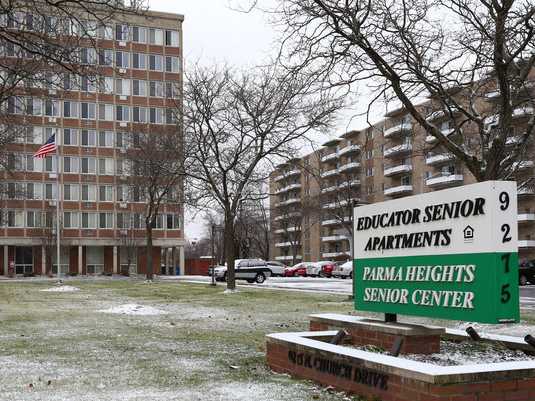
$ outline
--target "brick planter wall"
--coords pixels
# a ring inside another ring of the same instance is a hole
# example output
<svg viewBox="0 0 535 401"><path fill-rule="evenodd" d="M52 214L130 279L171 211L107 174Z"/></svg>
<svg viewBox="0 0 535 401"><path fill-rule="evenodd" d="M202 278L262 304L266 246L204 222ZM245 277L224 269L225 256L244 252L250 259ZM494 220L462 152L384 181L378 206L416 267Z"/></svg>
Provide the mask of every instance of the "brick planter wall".
<svg viewBox="0 0 535 401"><path fill-rule="evenodd" d="M342 330L348 331L351 337L350 341L353 345L360 346L371 345L379 347L385 350L390 350L398 337L403 338L403 342L400 352L402 354L430 354L440 352L440 337L446 331L442 328L420 326L398 323L385 323L380 321L351 316L323 314L311 316L310 327L310 331Z"/></svg>
<svg viewBox="0 0 535 401"><path fill-rule="evenodd" d="M535 362L528 362L532 368L525 368L505 370L489 371L488 366L480 372L475 369L468 369L464 372L462 367L456 372L430 366L429 371L410 370L411 361L391 363L394 358L386 359L383 365L376 356L371 356L369 360L348 355L341 346L325 345L318 341L309 341L316 334L311 333L288 333L288 340L282 335L267 335L267 363L274 372L286 373L298 378L309 379L327 386L332 386L340 390L359 395L369 401L504 401L508 400L525 401L535 401ZM324 337L329 333L334 336L335 331L318 333L317 338ZM299 338L306 338L300 345ZM317 347L313 343L320 343ZM335 353L335 349L342 350Z"/></svg>

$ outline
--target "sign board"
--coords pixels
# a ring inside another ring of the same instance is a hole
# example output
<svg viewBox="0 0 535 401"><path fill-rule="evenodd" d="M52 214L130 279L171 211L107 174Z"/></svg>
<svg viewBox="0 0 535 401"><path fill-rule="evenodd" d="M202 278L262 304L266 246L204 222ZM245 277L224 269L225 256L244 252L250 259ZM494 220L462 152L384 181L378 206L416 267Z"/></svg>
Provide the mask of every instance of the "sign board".
<svg viewBox="0 0 535 401"><path fill-rule="evenodd" d="M518 322L519 316L517 227L517 182L505 181L488 181L354 208L354 281L355 307L359 310L412 315L486 323Z"/></svg>

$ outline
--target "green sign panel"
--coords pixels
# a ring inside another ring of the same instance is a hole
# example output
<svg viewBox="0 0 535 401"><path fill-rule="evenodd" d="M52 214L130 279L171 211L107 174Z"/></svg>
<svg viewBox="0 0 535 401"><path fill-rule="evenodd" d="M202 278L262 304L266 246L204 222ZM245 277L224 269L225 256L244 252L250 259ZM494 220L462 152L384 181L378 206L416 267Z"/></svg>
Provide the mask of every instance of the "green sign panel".
<svg viewBox="0 0 535 401"><path fill-rule="evenodd" d="M355 208L355 241L354 282L355 308L360 310L489 323L517 322L519 318L516 186L514 182L486 182L453 189L440 191L392 201Z"/></svg>

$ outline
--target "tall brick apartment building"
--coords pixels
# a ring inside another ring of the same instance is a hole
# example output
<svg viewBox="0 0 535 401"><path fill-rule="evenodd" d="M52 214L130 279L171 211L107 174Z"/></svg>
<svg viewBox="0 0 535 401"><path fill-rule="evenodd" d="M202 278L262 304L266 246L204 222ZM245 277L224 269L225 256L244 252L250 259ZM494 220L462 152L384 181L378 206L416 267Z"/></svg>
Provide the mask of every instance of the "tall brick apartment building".
<svg viewBox="0 0 535 401"><path fill-rule="evenodd" d="M278 166L270 177L271 238L270 242L271 258L290 264L294 258L298 261L341 260L349 259L351 255L349 221L353 204L376 202L473 183L475 179L470 172L420 127L404 109L400 108L386 114L384 119L373 126L359 131L347 132L340 137L326 142L320 149L299 159L294 159ZM535 189L530 185L518 190L519 258L535 259ZM430 121L439 127L445 136L453 133L450 116L435 107L433 100L418 105ZM523 129L534 112L533 106L525 105L513 111L514 131L509 136L507 145L512 146L519 140ZM516 176L523 181L535 177L535 163L533 157L533 145L529 144L526 159L518 161ZM490 90L480 96L490 107L499 96L496 90ZM317 205L318 213L309 212Z"/></svg>
<svg viewBox="0 0 535 401"><path fill-rule="evenodd" d="M35 152L53 133L58 138L60 157L62 235L61 262L62 272L82 274L119 273L126 263L124 236L132 234L144 242L143 220L144 200L129 191L125 183L125 161L127 138L132 138L139 127L150 125L151 131L176 130L177 126L170 109L181 106L182 68L182 15L149 11L145 16L129 16L127 23L97 27L93 22L96 47L80 48L81 61L94 66L100 72L98 81L64 75L62 88L34 90L11 99L7 106L7 113L20 114L26 123L17 143L9 146L15 152L12 162L13 175L0 172L8 197L1 202L5 218L0 225L0 274L8 274L8 266L14 265L17 274L44 274L47 257L42 227L46 211L55 211L57 200L55 155L41 160L32 158ZM183 211L181 204L165 204L154 231L154 265L157 273L161 266L184 267ZM146 272L145 249L141 244L134 254L133 269L140 273ZM53 251L52 262L56 271L57 259ZM18 103L32 106L18 109ZM9 49L3 55L10 57ZM79 85L71 85L76 79Z"/></svg>

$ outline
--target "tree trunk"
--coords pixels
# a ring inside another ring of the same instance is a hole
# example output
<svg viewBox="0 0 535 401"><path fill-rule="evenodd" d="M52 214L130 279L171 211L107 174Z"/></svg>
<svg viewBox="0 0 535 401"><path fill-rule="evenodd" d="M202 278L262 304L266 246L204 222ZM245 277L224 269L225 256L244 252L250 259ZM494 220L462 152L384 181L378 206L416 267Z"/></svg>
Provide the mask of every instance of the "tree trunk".
<svg viewBox="0 0 535 401"><path fill-rule="evenodd" d="M225 212L224 242L225 244L225 252L227 267L227 289L232 290L236 289L235 278L235 268L234 264L235 260L235 249L234 226L234 219L230 212Z"/></svg>
<svg viewBox="0 0 535 401"><path fill-rule="evenodd" d="M150 223L146 225L146 233L147 237L146 248L146 280L153 280L153 247L152 228L152 224Z"/></svg>

